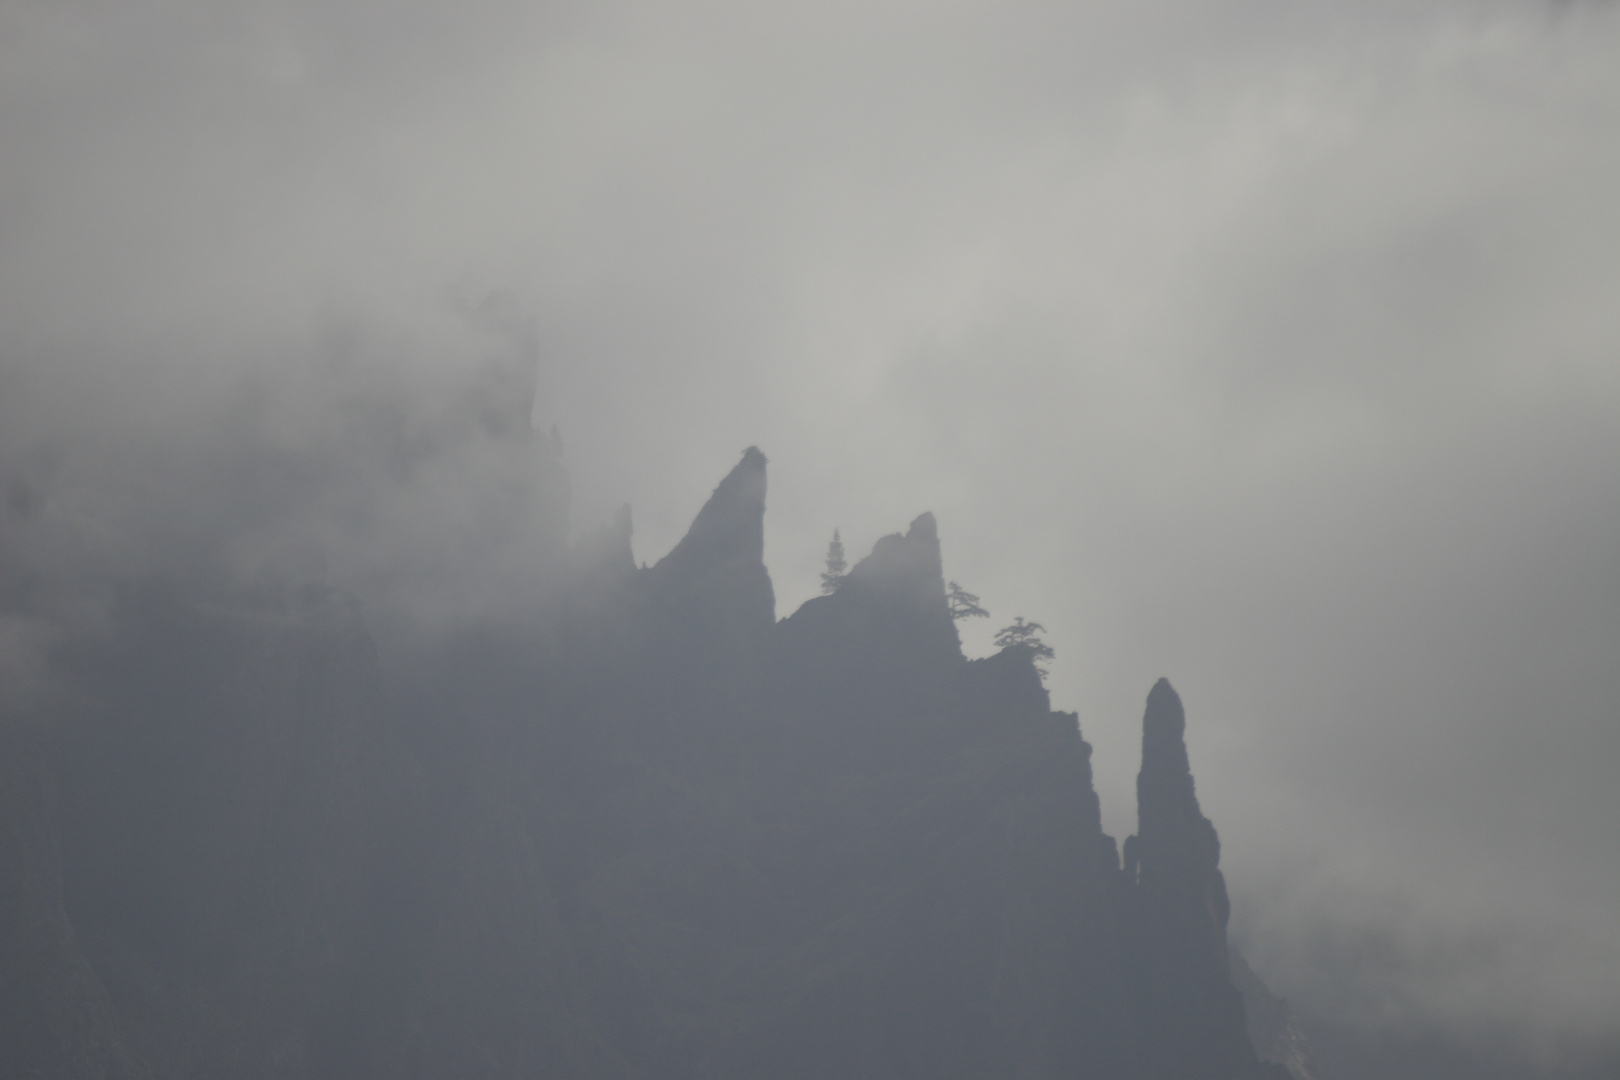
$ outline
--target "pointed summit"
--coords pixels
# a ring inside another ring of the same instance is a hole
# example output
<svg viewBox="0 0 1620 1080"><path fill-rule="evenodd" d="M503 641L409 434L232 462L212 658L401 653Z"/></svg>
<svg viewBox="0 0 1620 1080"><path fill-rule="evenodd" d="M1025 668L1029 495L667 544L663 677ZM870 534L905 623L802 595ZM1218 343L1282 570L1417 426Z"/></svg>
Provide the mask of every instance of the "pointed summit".
<svg viewBox="0 0 1620 1080"><path fill-rule="evenodd" d="M649 573L649 585L662 604L677 614L688 615L701 622L717 622L738 630L768 627L774 622L774 592L763 562L763 522L766 488L766 456L756 447L748 447L741 460L721 482L695 518L685 537Z"/></svg>
<svg viewBox="0 0 1620 1080"><path fill-rule="evenodd" d="M674 565L689 568L702 563L725 562L762 562L767 459L757 447L749 447L738 464L721 482L696 517L685 536L657 566Z"/></svg>

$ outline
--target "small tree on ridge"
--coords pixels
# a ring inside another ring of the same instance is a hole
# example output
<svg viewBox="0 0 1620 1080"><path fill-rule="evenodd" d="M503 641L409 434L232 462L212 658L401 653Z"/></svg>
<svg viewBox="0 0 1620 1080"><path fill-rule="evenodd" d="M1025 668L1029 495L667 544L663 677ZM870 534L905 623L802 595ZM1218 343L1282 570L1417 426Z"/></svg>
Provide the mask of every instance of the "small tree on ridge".
<svg viewBox="0 0 1620 1080"><path fill-rule="evenodd" d="M979 596L966 591L956 581L949 581L947 585L947 602L950 615L953 620L959 620L976 617L988 617L989 613L979 605Z"/></svg>
<svg viewBox="0 0 1620 1080"><path fill-rule="evenodd" d="M847 577L845 556L838 529L836 527L826 555L826 570L822 575L822 594L830 594L836 591Z"/></svg>
<svg viewBox="0 0 1620 1080"><path fill-rule="evenodd" d="M1044 680L1050 671L1038 662L1052 659L1055 655L1054 650L1041 639L1040 634L1045 632L1044 626L1036 622L1027 622L1019 615L1013 624L998 631L995 637L995 644L1002 649L1015 647L1027 650L1040 677Z"/></svg>

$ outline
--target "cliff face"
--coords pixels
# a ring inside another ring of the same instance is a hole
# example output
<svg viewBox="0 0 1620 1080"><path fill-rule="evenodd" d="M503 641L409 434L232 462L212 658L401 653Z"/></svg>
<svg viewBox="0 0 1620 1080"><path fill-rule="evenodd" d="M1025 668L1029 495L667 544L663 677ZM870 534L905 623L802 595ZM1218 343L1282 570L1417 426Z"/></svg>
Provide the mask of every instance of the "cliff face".
<svg viewBox="0 0 1620 1080"><path fill-rule="evenodd" d="M1074 715L1054 712L1025 652L966 660L945 602L937 528L931 514L879 542L839 589L777 622L763 555L765 456L751 449L699 513L687 538L652 569L633 568L627 515L573 558L574 576L524 620L469 626L436 642L388 687L356 607L337 591L315 591L268 611L159 586L129 597L114 631L64 661L96 706L57 718L37 756L9 759L4 804L9 906L0 943L29 964L0 973L7 1002L51 993L50 1031L11 1023L3 1050L31 1076L286 1077L1089 1077L1144 1080L1272 1076L1250 1050L1225 951L1226 899L1214 830L1199 812L1183 743L1181 704L1166 682L1154 687L1145 721L1139 827L1123 866L1101 826L1087 746Z"/></svg>

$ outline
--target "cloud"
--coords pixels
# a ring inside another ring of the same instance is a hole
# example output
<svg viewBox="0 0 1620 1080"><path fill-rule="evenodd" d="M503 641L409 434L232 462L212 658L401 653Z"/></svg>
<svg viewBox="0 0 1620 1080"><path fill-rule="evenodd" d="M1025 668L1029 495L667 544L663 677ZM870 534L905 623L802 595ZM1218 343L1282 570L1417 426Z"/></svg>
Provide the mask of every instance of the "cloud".
<svg viewBox="0 0 1620 1080"><path fill-rule="evenodd" d="M263 4L10 4L0 21L0 421L7 467L38 489L59 534L37 526L26 557L58 568L145 559L175 536L207 536L224 562L308 565L317 540L332 581L382 592L407 582L416 612L475 610L521 576L526 522L502 521L500 491L528 474L463 408L491 356L537 355L535 419L563 430L581 529L633 503L638 559L662 555L742 447L758 443L773 461L767 548L782 611L817 592L820 557L835 525L855 554L925 509L939 515L948 575L979 594L998 619L965 630L974 649L1017 613L1051 627L1055 704L1081 710L1110 830L1129 833L1140 697L1163 674L1186 692L1194 764L1263 973L1296 998L1335 1002L1301 943L1376 933L1413 955L1400 1007L1482 1017L1534 1007L1546 1024L1590 1028L1619 1008L1615 799L1620 484L1620 335L1612 300L1620 273L1620 86L1613 5L1502 3L1007 5ZM530 343L467 321L464 308L501 289L535 319ZM1421 961L1448 934L1509 942L1463 969ZM355 409L426 442L345 444ZM455 575L480 551L478 589Z"/></svg>

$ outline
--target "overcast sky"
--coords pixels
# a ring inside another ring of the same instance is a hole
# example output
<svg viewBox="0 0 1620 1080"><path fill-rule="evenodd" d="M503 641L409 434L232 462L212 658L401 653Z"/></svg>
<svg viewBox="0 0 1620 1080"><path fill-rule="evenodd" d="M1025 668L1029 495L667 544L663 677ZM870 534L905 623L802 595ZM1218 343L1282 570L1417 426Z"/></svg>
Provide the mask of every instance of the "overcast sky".
<svg viewBox="0 0 1620 1080"><path fill-rule="evenodd" d="M1049 628L1054 707L1079 711L1111 833L1132 832L1141 701L1166 674L1184 695L1200 798L1221 832L1239 932L1264 976L1294 996L1487 1024L1506 1014L1540 1032L1620 1029L1620 88L1620 12L1603 3L1273 0L1123 3L612 4L9 0L0 10L0 415L6 447L103 444L112 430L154 446L223 447L232 433L211 411L250 366L315 348L343 325L415 371L460 362L452 309L502 289L536 319L543 362L535 420L561 429L573 474L576 529L632 504L637 558L656 562L748 444L771 457L767 555L783 616L812 594L835 525L855 556L926 509L939 516L947 574L978 594L996 618L967 628L970 654L1016 614ZM1351 990L1324 956L1369 958Z"/></svg>

